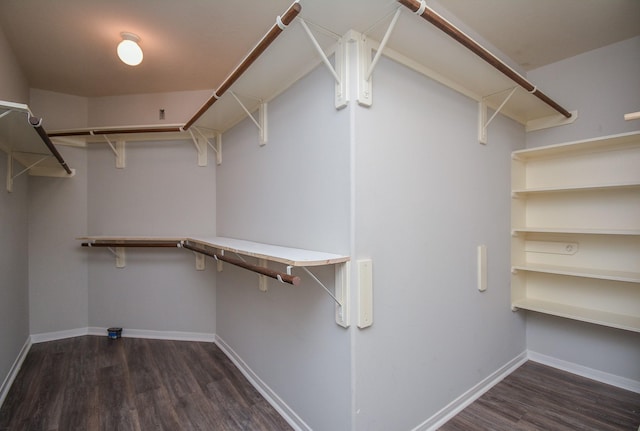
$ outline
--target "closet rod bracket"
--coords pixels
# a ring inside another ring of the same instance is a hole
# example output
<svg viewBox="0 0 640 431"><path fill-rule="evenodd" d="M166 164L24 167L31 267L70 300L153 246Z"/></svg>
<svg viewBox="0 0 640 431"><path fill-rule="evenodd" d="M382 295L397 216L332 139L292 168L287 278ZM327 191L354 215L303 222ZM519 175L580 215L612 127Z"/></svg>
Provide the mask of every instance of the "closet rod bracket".
<svg viewBox="0 0 640 431"><path fill-rule="evenodd" d="M340 109L345 107L349 101L347 72L348 68L347 49L344 37L339 39L335 47L334 61L335 67L331 63L324 51L304 20L300 17L300 22L302 26L316 50L321 57L322 61L333 77L335 81L335 108Z"/></svg>
<svg viewBox="0 0 640 431"><path fill-rule="evenodd" d="M478 139L479 143L483 144L487 144L488 139L487 136L487 129L489 125L500 112L514 94L518 88L518 86L514 86L502 102L496 109L491 117L487 121L487 110L486 97L482 98L482 99L479 103L478 132Z"/></svg>
<svg viewBox="0 0 640 431"><path fill-rule="evenodd" d="M337 324L345 328L349 327L350 323L349 317L349 307L350 285L349 281L350 273L350 262L344 262L339 264L335 264L335 282L334 293L329 289L306 267L300 266L313 280L323 288L328 295L332 298L335 303L335 319ZM291 267L287 266L287 273L291 273Z"/></svg>
<svg viewBox="0 0 640 431"><path fill-rule="evenodd" d="M259 140L259 145L264 146L267 142L267 103L261 100L258 109L258 120L253 116L250 111L242 102L238 96L233 91L229 91L229 92L260 131Z"/></svg>

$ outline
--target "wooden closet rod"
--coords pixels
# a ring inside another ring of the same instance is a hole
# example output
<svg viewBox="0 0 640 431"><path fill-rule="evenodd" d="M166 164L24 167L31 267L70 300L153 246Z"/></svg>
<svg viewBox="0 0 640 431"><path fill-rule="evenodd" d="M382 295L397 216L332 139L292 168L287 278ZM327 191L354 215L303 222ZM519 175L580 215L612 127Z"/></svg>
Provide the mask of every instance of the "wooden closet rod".
<svg viewBox="0 0 640 431"><path fill-rule="evenodd" d="M259 43L254 48L216 90L213 94L184 126L185 130L189 129L238 79L284 30L301 11L301 6L298 2L294 2L265 35ZM283 27L279 26L281 22Z"/></svg>
<svg viewBox="0 0 640 431"><path fill-rule="evenodd" d="M167 132L180 132L188 130L242 75L282 32L286 26L290 24L301 11L301 5L295 1L271 28L254 48L223 82L213 94L191 118L182 126L170 126L164 127L160 126L146 127L148 128L139 127L112 129L79 130L75 131L53 133L48 136L53 137L63 137L97 135L146 133Z"/></svg>
<svg viewBox="0 0 640 431"><path fill-rule="evenodd" d="M424 7L424 11L419 15L423 18L444 32L498 70L527 91L531 93L565 117L569 118L573 115L556 102L540 91L526 79L464 33L437 13L428 7ZM419 0L399 0L397 1L416 13L423 7L423 3Z"/></svg>
<svg viewBox="0 0 640 431"><path fill-rule="evenodd" d="M229 257L196 247L192 246L185 242L183 242L182 247L198 253L206 255L215 259L223 261L266 276L290 284L297 286L300 284L300 279L298 276L294 276L266 268L255 265L249 264L238 259L229 258Z"/></svg>
<svg viewBox="0 0 640 431"><path fill-rule="evenodd" d="M28 114L28 120L31 126L33 126L36 131L49 150L57 160L62 167L67 173L67 174L72 175L73 173L55 146L51 141L48 135L42 126L42 119Z"/></svg>

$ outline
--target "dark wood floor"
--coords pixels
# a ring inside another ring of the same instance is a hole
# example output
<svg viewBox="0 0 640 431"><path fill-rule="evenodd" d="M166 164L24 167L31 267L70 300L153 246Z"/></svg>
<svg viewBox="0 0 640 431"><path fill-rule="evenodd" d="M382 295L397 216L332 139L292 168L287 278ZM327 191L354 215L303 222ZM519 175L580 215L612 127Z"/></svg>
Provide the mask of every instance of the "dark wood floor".
<svg viewBox="0 0 640 431"><path fill-rule="evenodd" d="M278 431L292 429L248 382L226 356L214 343L187 342L125 338L111 341L106 337L86 336L33 345L0 411L0 430L31 431L41 430L58 431L198 430L215 431L261 430Z"/></svg>
<svg viewBox="0 0 640 431"><path fill-rule="evenodd" d="M619 430L638 431L640 426L640 394L624 390L529 361L494 387L439 429L443 431L459 431L480 430L503 431L530 431L534 430L555 431L608 431Z"/></svg>

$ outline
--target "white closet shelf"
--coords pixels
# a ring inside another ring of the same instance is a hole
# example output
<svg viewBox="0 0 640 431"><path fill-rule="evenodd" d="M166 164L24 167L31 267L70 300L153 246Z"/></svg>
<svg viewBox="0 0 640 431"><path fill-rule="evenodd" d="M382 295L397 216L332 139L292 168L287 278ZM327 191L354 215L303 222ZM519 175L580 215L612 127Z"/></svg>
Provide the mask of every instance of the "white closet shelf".
<svg viewBox="0 0 640 431"><path fill-rule="evenodd" d="M585 228L573 228L551 227L523 227L511 229L514 237L521 233L525 234L528 233L538 233L561 234L577 234L600 235L619 235L636 236L640 235L640 229L629 229Z"/></svg>
<svg viewBox="0 0 640 431"><path fill-rule="evenodd" d="M563 266L536 264L526 264L524 265L514 265L511 270L519 270L552 274L600 279L625 282L640 283L640 272L636 272L609 270L590 268L579 268Z"/></svg>
<svg viewBox="0 0 640 431"><path fill-rule="evenodd" d="M64 160L46 134L41 124L41 119L35 118L27 105L23 104L4 101L0 101L0 150L6 152L9 158L7 177L7 189L11 192L13 179L25 172L35 176L64 177L70 177L75 174L75 170L69 168ZM24 169L15 173L12 161L14 160L22 165Z"/></svg>
<svg viewBox="0 0 640 431"><path fill-rule="evenodd" d="M515 308L528 310L557 316L592 323L635 332L640 332L640 317L631 315L620 314L616 313L588 308L583 308L560 303L547 301L531 298L527 298L516 301L511 305Z"/></svg>
<svg viewBox="0 0 640 431"><path fill-rule="evenodd" d="M640 182L623 182L625 183L609 184L579 185L573 186L547 187L528 188L520 189L514 189L513 194L517 195L524 194L522 195L540 193L569 192L592 191L601 191L620 189L631 189L640 188Z"/></svg>
<svg viewBox="0 0 640 431"><path fill-rule="evenodd" d="M214 248L242 255L284 264L297 267L329 265L348 262L351 257L331 253L294 248L223 237L174 237L128 236L84 236L76 239L89 242L93 244L108 243L115 243L125 247L129 245L137 245L141 243L147 243L151 248L155 244L169 243L173 242L178 243L185 241L197 246Z"/></svg>
<svg viewBox="0 0 640 431"><path fill-rule="evenodd" d="M197 244L248 256L280 263L292 266L313 266L328 265L346 262L350 260L350 257L341 255L317 251L285 247L230 238L220 237L188 237L186 240Z"/></svg>
<svg viewBox="0 0 640 431"><path fill-rule="evenodd" d="M84 236L76 239L86 241L81 246L109 248L115 256L116 267L123 268L125 264L125 249L129 247L144 247L183 248L194 252L196 256L196 269L205 270L204 258L208 256L216 260L218 271L222 271L222 263L226 262L254 272L258 274L258 288L262 291L267 291L267 277L296 286L302 281L299 276L292 274L292 267L300 267L335 300L335 319L337 324L346 328L349 324L349 265L350 257L331 253L279 246L225 237L163 237L141 236ZM321 266L334 264L335 276L334 294L306 267ZM268 268L267 262L274 262L287 265L286 273ZM248 263L241 255L252 257L258 260L257 264ZM226 252L237 254L241 259L230 258Z"/></svg>
<svg viewBox="0 0 640 431"><path fill-rule="evenodd" d="M640 131L632 132L580 141L576 141L528 149L520 150L512 152L512 158L516 160L529 161L554 157L568 157L596 152L613 151L621 149L636 147L639 145Z"/></svg>

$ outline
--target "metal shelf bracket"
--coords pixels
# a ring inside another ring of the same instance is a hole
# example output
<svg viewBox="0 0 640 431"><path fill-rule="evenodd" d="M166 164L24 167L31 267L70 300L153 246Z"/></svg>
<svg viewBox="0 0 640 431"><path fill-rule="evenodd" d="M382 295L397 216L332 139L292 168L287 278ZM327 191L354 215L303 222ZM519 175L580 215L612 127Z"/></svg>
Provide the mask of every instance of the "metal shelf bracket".
<svg viewBox="0 0 640 431"><path fill-rule="evenodd" d="M335 303L335 319L337 324L345 328L349 327L350 323L349 303L350 293L350 262L343 262L345 263L335 264L335 288L333 293L306 267L302 266L300 268L304 270L313 280L323 288L328 295L332 298ZM287 274L291 275L292 266L287 266Z"/></svg>
<svg viewBox="0 0 640 431"><path fill-rule="evenodd" d="M268 138L267 129L267 103L260 100L260 104L258 110L258 120L253 116L249 110L242 102L237 95L232 91L228 91L234 98L245 112L248 116L258 128L260 133L259 140L259 145L264 146L267 142Z"/></svg>
<svg viewBox="0 0 640 431"><path fill-rule="evenodd" d="M515 87L511 88L509 93L490 118L487 121L487 105L485 101L486 97L482 99L479 103L478 132L478 139L479 143L486 145L488 140L487 135L487 127L500 112L513 95L518 88L516 85Z"/></svg>
<svg viewBox="0 0 640 431"><path fill-rule="evenodd" d="M335 82L335 105L336 109L344 108L349 103L348 81L347 74L348 70L347 49L345 42L345 38L339 38L335 50L334 58L335 62L335 68L331 63L305 21L301 17L299 20L302 26L326 67L334 78Z"/></svg>

